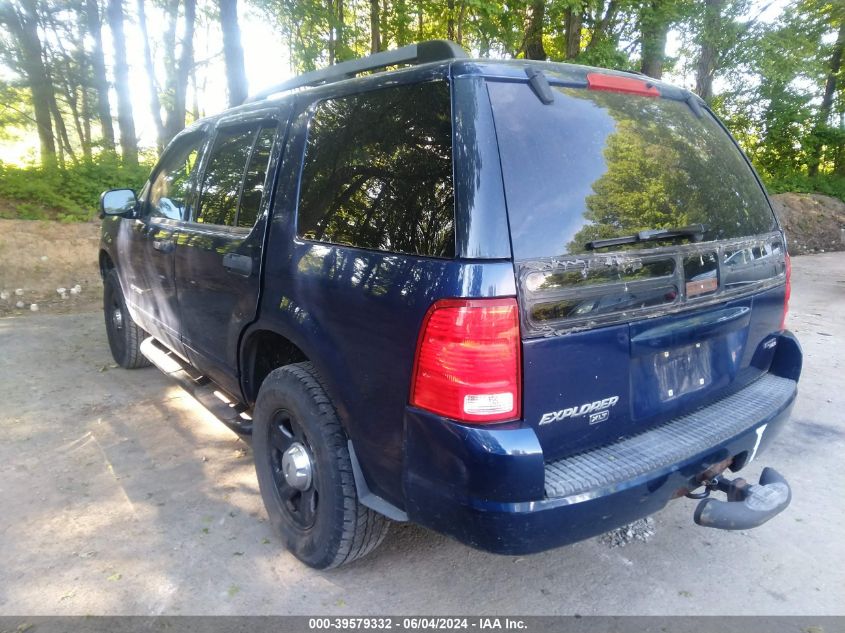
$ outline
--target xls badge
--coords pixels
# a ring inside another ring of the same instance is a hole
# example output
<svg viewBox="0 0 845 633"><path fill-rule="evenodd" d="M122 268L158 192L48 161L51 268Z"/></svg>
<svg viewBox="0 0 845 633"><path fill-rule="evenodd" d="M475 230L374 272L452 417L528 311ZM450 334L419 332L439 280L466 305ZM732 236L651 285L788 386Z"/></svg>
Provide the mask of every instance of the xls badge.
<svg viewBox="0 0 845 633"><path fill-rule="evenodd" d="M546 412L541 418L539 424L544 425L569 418L577 418L589 414L589 424L596 424L604 421L609 418L610 408L617 404L619 400L619 396L612 396L601 400L582 404L581 406L569 407L558 411Z"/></svg>

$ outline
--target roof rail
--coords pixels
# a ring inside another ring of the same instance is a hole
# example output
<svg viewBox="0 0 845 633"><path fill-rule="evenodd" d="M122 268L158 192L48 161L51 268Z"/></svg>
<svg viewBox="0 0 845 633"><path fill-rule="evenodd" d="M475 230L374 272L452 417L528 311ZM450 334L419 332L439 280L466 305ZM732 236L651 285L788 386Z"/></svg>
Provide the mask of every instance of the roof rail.
<svg viewBox="0 0 845 633"><path fill-rule="evenodd" d="M336 64L323 69L308 72L261 91L246 99L244 103L259 101L271 95L301 87L314 86L331 83L353 77L358 73L386 68L390 66L406 64L420 64L468 57L464 49L453 42L445 40L431 40L405 46L397 49L376 53L369 56Z"/></svg>

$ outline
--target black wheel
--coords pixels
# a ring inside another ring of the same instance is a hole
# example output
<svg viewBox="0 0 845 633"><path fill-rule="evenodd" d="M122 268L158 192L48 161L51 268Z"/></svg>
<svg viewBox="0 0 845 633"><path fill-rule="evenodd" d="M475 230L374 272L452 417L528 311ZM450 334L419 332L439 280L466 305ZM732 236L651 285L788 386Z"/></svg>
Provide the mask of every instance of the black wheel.
<svg viewBox="0 0 845 633"><path fill-rule="evenodd" d="M270 373L261 385L253 416L253 446L260 491L272 525L283 538L289 550L300 560L313 568L326 569L350 562L367 554L380 544L388 530L389 520L359 503L356 492L345 432L312 364L305 362L281 367Z"/></svg>
<svg viewBox="0 0 845 633"><path fill-rule="evenodd" d="M140 344L149 335L138 326L131 317L127 310L116 269L111 269L104 278L104 316L109 345L113 357L116 363L125 368L130 369L148 366L150 363L140 351Z"/></svg>

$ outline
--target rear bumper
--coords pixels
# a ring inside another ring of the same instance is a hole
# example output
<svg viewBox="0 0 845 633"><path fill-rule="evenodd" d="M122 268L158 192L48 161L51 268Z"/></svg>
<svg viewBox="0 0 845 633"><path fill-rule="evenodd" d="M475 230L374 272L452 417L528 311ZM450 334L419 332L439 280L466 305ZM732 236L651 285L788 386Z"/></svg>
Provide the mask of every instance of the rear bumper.
<svg viewBox="0 0 845 633"><path fill-rule="evenodd" d="M531 429L477 429L430 419L425 412L410 410L406 418L407 447L405 476L406 506L409 519L477 548L501 554L525 554L546 550L595 536L658 511L671 500L698 486L697 477L711 466L737 456L737 470L767 448L789 416L796 397L798 371L787 377L768 374L747 388L707 408L611 446L548 464L543 461L542 451Z"/></svg>

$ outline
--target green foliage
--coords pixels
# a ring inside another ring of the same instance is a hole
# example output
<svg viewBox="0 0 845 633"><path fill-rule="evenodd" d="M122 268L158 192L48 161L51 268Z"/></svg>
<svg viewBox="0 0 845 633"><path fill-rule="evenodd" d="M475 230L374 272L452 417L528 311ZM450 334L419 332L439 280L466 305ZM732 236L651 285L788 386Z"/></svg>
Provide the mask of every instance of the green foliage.
<svg viewBox="0 0 845 633"><path fill-rule="evenodd" d="M150 172L152 161L150 157L138 167L125 165L109 155L102 155L90 161L71 165L64 169L56 167L28 166L23 167L0 162L0 196L5 202L3 216L21 219L55 219L63 221L85 221L91 219L96 213L100 193L104 190L115 188L132 188L137 191L143 184Z"/></svg>
<svg viewBox="0 0 845 633"><path fill-rule="evenodd" d="M770 176L764 173L762 177L769 192L773 194L786 192L809 193L820 193L838 198L845 201L845 177L832 174L820 175L813 179L802 172L792 172L779 176Z"/></svg>

